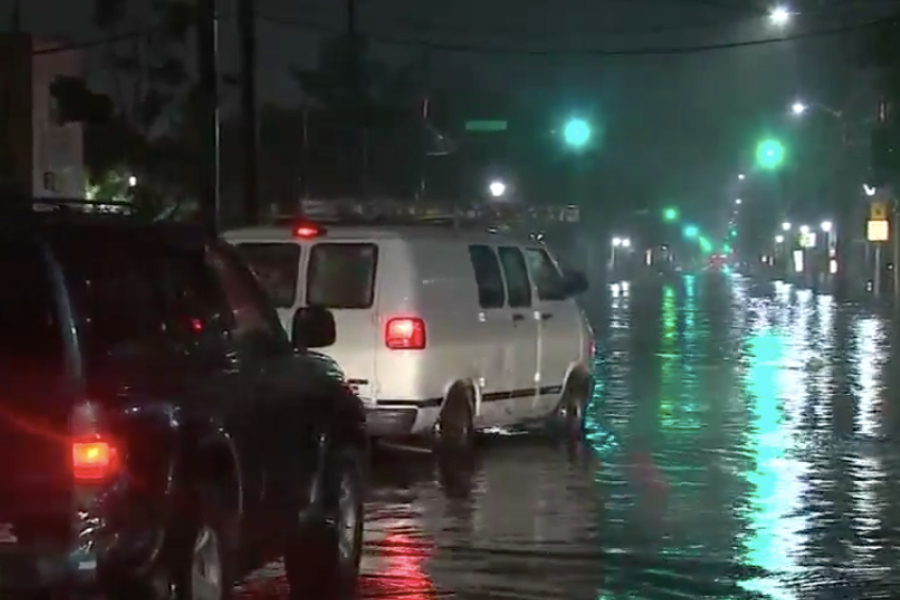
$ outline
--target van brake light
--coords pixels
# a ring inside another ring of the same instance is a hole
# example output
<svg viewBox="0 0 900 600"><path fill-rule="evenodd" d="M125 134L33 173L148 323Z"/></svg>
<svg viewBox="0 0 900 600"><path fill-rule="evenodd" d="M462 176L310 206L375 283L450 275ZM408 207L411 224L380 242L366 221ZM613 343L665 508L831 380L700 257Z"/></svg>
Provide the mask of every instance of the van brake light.
<svg viewBox="0 0 900 600"><path fill-rule="evenodd" d="M385 343L388 348L398 350L404 349L409 350L420 350L425 348L426 344L426 339L425 324L423 320L418 318L413 318L405 317L403 318L393 318L387 321L385 331Z"/></svg>
<svg viewBox="0 0 900 600"><path fill-rule="evenodd" d="M317 237L323 234L323 230L322 229L313 224L302 224L294 227L293 234L295 237L307 239Z"/></svg>
<svg viewBox="0 0 900 600"><path fill-rule="evenodd" d="M113 475L118 468L118 454L116 446L106 441L91 439L93 440L73 441L72 446L72 466L75 480L79 482L95 482L102 481Z"/></svg>

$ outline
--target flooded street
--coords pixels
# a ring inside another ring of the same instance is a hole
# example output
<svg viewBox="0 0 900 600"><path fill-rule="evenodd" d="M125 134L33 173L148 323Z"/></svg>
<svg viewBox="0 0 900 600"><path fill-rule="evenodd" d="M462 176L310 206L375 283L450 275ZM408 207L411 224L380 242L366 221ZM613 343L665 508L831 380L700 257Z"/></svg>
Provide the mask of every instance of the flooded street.
<svg viewBox="0 0 900 600"><path fill-rule="evenodd" d="M900 577L900 407L900 363L891 358L891 323L859 306L838 306L831 298L779 284L761 284L730 276L689 276L682 279L611 290L594 323L598 338L597 389L591 409L589 441L575 450L531 435L487 438L471 473L442 478L426 456L380 452L374 472L374 488L369 504L361 597L418 600L428 598L503 599L847 598L888 598ZM242 584L239 598L285 598L286 588L276 564Z"/></svg>

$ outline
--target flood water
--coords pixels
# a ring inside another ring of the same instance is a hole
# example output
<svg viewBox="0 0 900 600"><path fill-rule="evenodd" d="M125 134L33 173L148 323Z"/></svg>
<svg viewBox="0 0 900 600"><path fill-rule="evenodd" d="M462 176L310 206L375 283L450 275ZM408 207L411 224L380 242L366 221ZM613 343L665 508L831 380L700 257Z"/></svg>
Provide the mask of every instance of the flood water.
<svg viewBox="0 0 900 600"><path fill-rule="evenodd" d="M720 598L888 598L900 579L900 406L900 358L891 358L892 325L867 309L785 285L755 283L722 274L603 290L594 313L598 342L597 389L591 408L589 441L573 449L534 436L499 436L486 439L472 472L441 476L427 456L379 452L368 510L367 540L360 597L417 600L429 598L545 600ZM283 598L286 590L278 564L253 575L238 591L245 598Z"/></svg>

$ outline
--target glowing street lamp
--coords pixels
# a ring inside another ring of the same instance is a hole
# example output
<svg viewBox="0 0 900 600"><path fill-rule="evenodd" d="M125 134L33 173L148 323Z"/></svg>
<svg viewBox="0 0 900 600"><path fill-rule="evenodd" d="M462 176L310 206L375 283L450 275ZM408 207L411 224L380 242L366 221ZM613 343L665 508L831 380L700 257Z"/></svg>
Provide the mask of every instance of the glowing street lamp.
<svg viewBox="0 0 900 600"><path fill-rule="evenodd" d="M772 8L769 13L769 19L771 23L779 27L785 26L791 19L792 15L791 11L785 5L779 5Z"/></svg>
<svg viewBox="0 0 900 600"><path fill-rule="evenodd" d="M830 221L825 220L827 221L823 221L820 225L821 230L826 233L830 233L832 231L833 227L833 223Z"/></svg>
<svg viewBox="0 0 900 600"><path fill-rule="evenodd" d="M507 192L507 187L505 183L499 180L495 180L490 183L489 188L490 195L496 198L503 196Z"/></svg>
<svg viewBox="0 0 900 600"><path fill-rule="evenodd" d="M804 225L800 226L799 230L802 235L806 235L810 233L810 227L807 225Z"/></svg>
<svg viewBox="0 0 900 600"><path fill-rule="evenodd" d="M742 203L742 199L740 198L738 198L733 202L737 205L741 205Z"/></svg>
<svg viewBox="0 0 900 600"><path fill-rule="evenodd" d="M785 239L784 236L779 234L775 236L775 240L776 244L780 244L784 242Z"/></svg>
<svg viewBox="0 0 900 600"><path fill-rule="evenodd" d="M793 115L798 116L803 115L807 111L808 107L807 105L800 101L795 101L791 106L791 111Z"/></svg>
<svg viewBox="0 0 900 600"><path fill-rule="evenodd" d="M738 174L738 180L743 180L745 179L745 175L742 173Z"/></svg>
<svg viewBox="0 0 900 600"><path fill-rule="evenodd" d="M781 225L782 230L786 232L791 230L792 226L793 225L789 222L783 222Z"/></svg>

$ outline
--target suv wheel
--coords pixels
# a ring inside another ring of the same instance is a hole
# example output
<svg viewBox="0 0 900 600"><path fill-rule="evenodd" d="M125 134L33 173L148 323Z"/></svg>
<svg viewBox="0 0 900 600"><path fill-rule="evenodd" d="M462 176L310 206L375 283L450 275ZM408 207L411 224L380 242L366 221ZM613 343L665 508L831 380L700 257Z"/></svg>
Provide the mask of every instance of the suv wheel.
<svg viewBox="0 0 900 600"><path fill-rule="evenodd" d="M363 460L359 452L345 449L329 474L329 488L326 495L326 519L309 530L299 529L285 552L285 567L292 600L343 600L352 598L356 590L363 544L364 506Z"/></svg>

